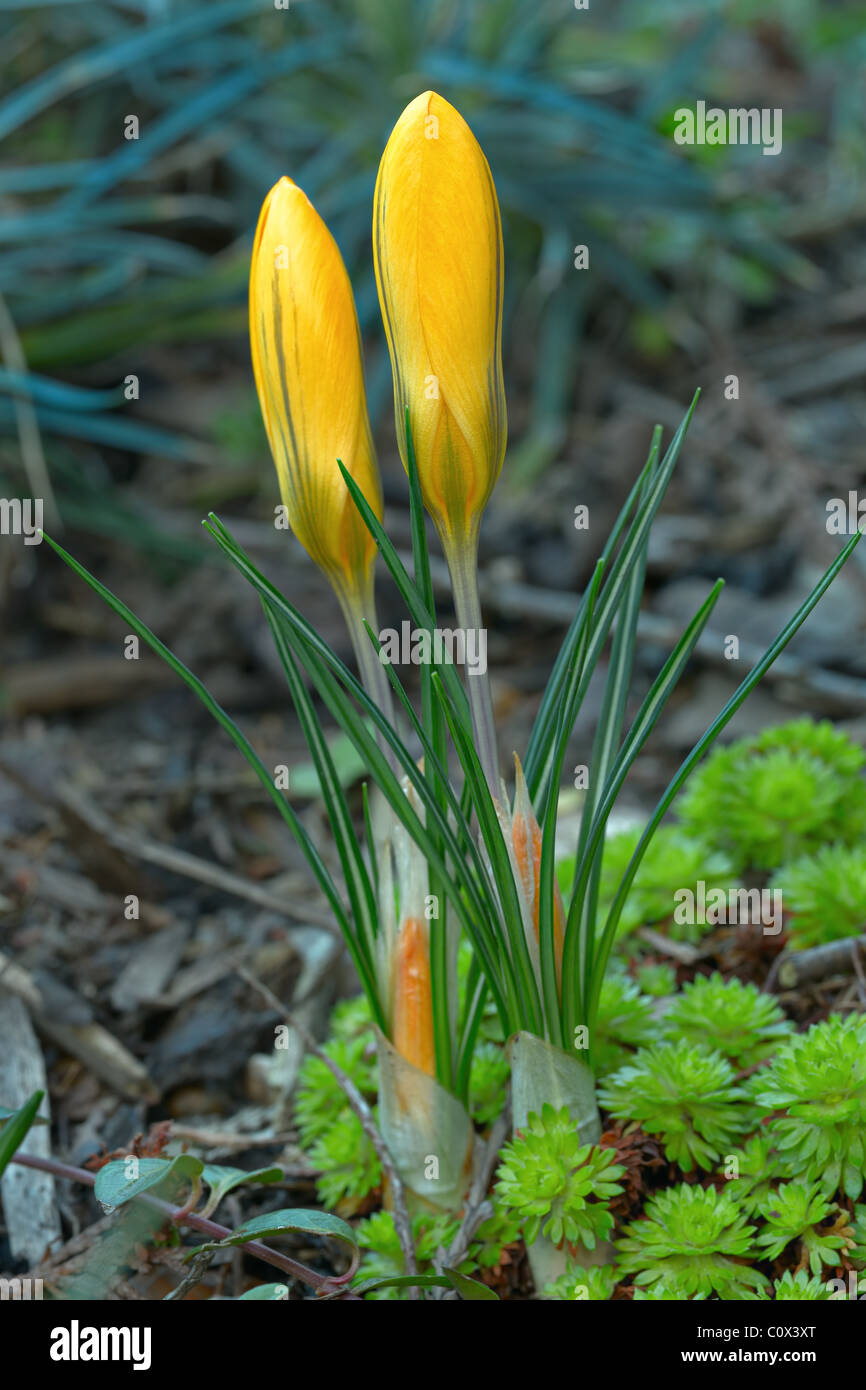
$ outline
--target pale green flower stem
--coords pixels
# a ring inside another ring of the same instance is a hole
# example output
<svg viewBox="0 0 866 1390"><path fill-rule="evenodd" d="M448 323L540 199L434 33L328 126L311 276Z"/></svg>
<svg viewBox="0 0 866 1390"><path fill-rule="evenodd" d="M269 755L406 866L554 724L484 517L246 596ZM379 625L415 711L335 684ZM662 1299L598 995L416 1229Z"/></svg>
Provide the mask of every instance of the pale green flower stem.
<svg viewBox="0 0 866 1390"><path fill-rule="evenodd" d="M442 537L443 547L451 578L455 609L459 626L466 632L483 630L477 575L478 534L462 542ZM500 802L502 795L493 707L489 678L486 670L466 675L466 685L472 720L475 746L493 799Z"/></svg>
<svg viewBox="0 0 866 1390"><path fill-rule="evenodd" d="M351 639L362 683L370 699L375 703L390 725L394 728L394 709L391 685L364 623L367 623L376 635L379 630L374 598L371 585L367 593L337 593ZM391 747L377 731L378 743L398 779L404 775Z"/></svg>

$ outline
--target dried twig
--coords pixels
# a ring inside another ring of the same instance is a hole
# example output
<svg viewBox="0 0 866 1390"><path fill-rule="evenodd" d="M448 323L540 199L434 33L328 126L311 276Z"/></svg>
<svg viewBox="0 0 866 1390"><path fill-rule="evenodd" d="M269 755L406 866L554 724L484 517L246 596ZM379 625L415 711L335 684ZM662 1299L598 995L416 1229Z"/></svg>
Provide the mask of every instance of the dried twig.
<svg viewBox="0 0 866 1390"><path fill-rule="evenodd" d="M212 1261L216 1252L212 1250L205 1250L197 1253L192 1259L181 1283L166 1295L163 1301L181 1301L187 1292L197 1285Z"/></svg>
<svg viewBox="0 0 866 1390"><path fill-rule="evenodd" d="M777 979L780 987L786 990L794 989L804 982L821 979L835 971L846 971L856 960L855 971L859 965L858 953L866 948L866 936L840 938L806 950L787 953L779 957L764 987L768 992Z"/></svg>
<svg viewBox="0 0 866 1390"><path fill-rule="evenodd" d="M440 1248L434 1260L434 1266L440 1274L444 1267L457 1268L466 1255L471 1242L480 1227L493 1213L493 1205L487 1196L489 1185L503 1144L509 1132L511 1124L510 1096L506 1107L492 1127L482 1155L476 1166L467 1201L466 1210L459 1229L447 1253ZM456 1299L457 1295L455 1290L435 1289L433 1298Z"/></svg>
<svg viewBox="0 0 866 1390"><path fill-rule="evenodd" d="M852 962L857 979L858 992L861 1005L866 1008L866 978L860 958L857 942L852 940L850 943L850 951Z"/></svg>

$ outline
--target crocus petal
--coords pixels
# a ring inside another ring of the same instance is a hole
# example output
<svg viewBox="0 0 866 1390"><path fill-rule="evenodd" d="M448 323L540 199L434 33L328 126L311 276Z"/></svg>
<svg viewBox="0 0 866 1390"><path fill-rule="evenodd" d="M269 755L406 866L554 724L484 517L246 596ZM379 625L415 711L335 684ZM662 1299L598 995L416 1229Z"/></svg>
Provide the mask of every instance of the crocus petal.
<svg viewBox="0 0 866 1390"><path fill-rule="evenodd" d="M348 274L333 236L302 190L285 176L272 188L263 205L257 227L251 266L249 305L252 360L262 413L290 525L311 556L341 592L355 592L367 586L376 547L346 488L336 460L344 464L379 517L382 513L381 488L370 430L364 386L358 321Z"/></svg>
<svg viewBox="0 0 866 1390"><path fill-rule="evenodd" d="M407 464L405 417L408 412L424 501L445 541L463 545L472 539L502 466L506 440L506 414L501 358L503 254L500 212L489 166L471 130L456 109L436 93L426 92L414 100L401 115L386 146L377 178L374 209L374 256L378 290L394 374L397 435L403 460Z"/></svg>

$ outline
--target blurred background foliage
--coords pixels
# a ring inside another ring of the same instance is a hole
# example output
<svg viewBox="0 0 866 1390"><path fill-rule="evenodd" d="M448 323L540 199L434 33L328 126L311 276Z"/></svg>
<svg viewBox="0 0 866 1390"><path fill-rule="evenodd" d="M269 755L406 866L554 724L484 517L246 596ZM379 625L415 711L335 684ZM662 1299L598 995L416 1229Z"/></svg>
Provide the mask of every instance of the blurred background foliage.
<svg viewBox="0 0 866 1390"><path fill-rule="evenodd" d="M866 54L866 4L827 0L657 0L607 0L578 13L571 0L292 0L281 10L270 0L0 0L7 91L0 102L0 492L55 497L66 523L112 533L125 516L121 485L136 456L160 459L168 504L177 465L197 465L195 502L217 505L271 483L246 357L246 280L252 231L262 197L283 172L302 184L333 229L352 273L365 337L372 410L379 417L391 407L387 355L382 349L370 250L371 194L382 146L399 111L418 91L434 86L462 109L489 157L503 209L508 266L505 340L512 401L512 477L528 481L563 447L583 342L613 303L625 315L635 351L663 364L708 318L770 301L783 283L809 287L817 273L803 242L810 229L857 214L863 201L863 65ZM678 147L670 137L676 108L702 97L715 105L766 104L742 77L741 56L763 49L777 76L790 74L782 156L754 161L754 152L724 147ZM179 539L138 516L137 540L171 550ZM574 270L574 247L589 244L592 274ZM123 384L131 373L140 377L140 401L130 403ZM140 138L124 139L127 117L135 115Z"/></svg>

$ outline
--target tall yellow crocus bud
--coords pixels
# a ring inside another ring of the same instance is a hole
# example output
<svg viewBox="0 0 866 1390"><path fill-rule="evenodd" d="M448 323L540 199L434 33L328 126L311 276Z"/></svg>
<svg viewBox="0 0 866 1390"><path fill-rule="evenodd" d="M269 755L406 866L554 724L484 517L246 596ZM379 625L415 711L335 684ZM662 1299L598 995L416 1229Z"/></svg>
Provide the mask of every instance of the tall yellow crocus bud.
<svg viewBox="0 0 866 1390"><path fill-rule="evenodd" d="M438 529L451 575L458 621L465 631L482 627L477 584L477 552L480 518L502 468L506 442L506 413L501 358L503 247L499 208L490 168L471 130L456 109L436 93L426 92L411 102L399 118L382 157L375 190L373 241L377 286L394 374L397 435L404 464L408 470L407 411L423 500ZM498 800L502 796L489 682L485 671L469 679L468 689L476 746L492 795Z"/></svg>
<svg viewBox="0 0 866 1390"><path fill-rule="evenodd" d="M435 92L424 92L404 110L389 139L380 166L375 192L373 245L377 284L394 376L397 435L403 460L407 464L406 413L408 409L422 495L448 551L474 543L481 515L501 470L506 445L506 415L501 358L503 255L500 213L490 168L477 141L459 112Z"/></svg>
<svg viewBox="0 0 866 1390"><path fill-rule="evenodd" d="M285 176L267 194L258 220L251 266L249 308L252 359L259 400L289 523L310 556L326 572L344 607L368 609L375 545L349 494L336 461L341 460L380 519L382 512L381 485L371 436L364 385L359 327L350 281L335 240L304 192Z"/></svg>

